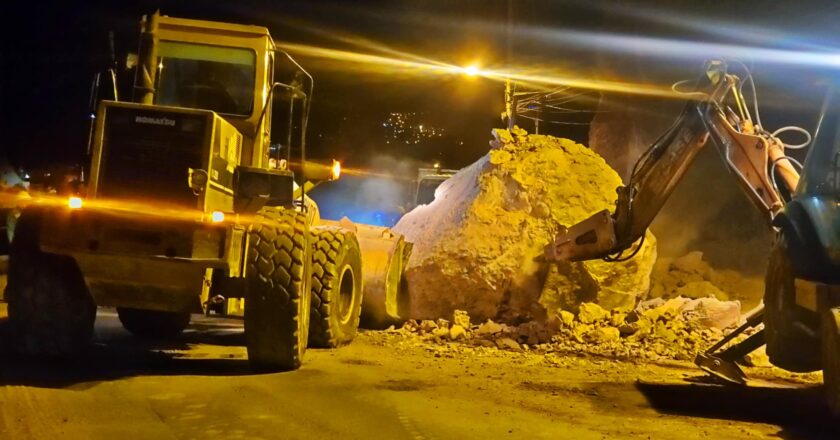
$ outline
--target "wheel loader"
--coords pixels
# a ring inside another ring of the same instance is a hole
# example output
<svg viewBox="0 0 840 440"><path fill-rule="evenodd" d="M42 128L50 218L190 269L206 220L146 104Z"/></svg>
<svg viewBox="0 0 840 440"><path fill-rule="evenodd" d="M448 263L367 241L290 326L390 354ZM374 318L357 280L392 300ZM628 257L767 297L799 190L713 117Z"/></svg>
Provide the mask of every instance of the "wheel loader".
<svg viewBox="0 0 840 440"><path fill-rule="evenodd" d="M140 338L172 338L186 329L192 313L243 315L249 363L257 370L291 370L300 367L306 346L335 347L352 341L361 318L382 323L399 318L403 267L412 246L388 229L320 219L317 205L305 194L314 184L338 178L341 165L317 163L305 159L305 136L315 81L302 66L275 44L265 27L169 17L157 13L142 18L138 54L126 58L135 60L132 100L119 100L115 80L113 100L99 100L92 117L89 176L83 191L65 200L36 196L22 211L11 246L6 296L10 324L18 350L30 355L65 356L82 351L91 340L97 306L115 307L123 327Z"/></svg>
<svg viewBox="0 0 840 440"><path fill-rule="evenodd" d="M686 92L688 99L683 111L672 126L638 160L627 185L617 188L618 196L614 212L601 211L581 222L561 230L545 251L545 257L552 261L579 261L600 258L610 261L620 261L632 256L640 247L646 230L698 153L710 139L750 200L763 214L775 237L767 271L763 304L746 315L744 324L695 359L700 368L726 381L745 385L747 378L737 364L745 355L765 344L770 361L778 367L795 372L823 370L826 398L833 413L840 416L840 135L840 91L831 90L823 104L815 136L798 127L786 127L769 133L761 124L752 76L744 65L744 79L728 71L726 62L709 62L694 91ZM806 142L795 146L785 144L779 137L784 131L796 131L806 136ZM786 149L805 147L811 143L804 165L786 154ZM722 349L741 333L763 323L763 328L742 341ZM750 112L748 103L741 91L745 85L752 90L754 113Z"/></svg>

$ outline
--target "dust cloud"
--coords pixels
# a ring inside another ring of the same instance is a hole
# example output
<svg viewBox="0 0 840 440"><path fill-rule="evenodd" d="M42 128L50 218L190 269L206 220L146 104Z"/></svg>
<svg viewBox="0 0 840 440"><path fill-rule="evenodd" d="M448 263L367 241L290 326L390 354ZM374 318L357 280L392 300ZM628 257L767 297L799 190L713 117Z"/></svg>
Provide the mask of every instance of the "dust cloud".
<svg viewBox="0 0 840 440"><path fill-rule="evenodd" d="M385 155L379 155L370 159L364 169L348 169L338 181L324 183L313 189L309 195L318 203L322 218L337 220L346 217L355 222L383 226L393 226L405 212L411 208L414 186L418 168L430 166L429 164L413 159L397 158Z"/></svg>

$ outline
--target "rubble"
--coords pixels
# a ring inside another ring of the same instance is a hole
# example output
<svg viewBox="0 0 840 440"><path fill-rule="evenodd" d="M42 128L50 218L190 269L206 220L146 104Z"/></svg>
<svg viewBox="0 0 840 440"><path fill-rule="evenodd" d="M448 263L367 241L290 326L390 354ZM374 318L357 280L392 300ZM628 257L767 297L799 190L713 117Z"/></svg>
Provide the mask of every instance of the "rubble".
<svg viewBox="0 0 840 440"><path fill-rule="evenodd" d="M475 333L479 335L491 335L495 334L500 333L505 330L506 326L496 323L489 319L488 321L478 326Z"/></svg>
<svg viewBox="0 0 840 440"><path fill-rule="evenodd" d="M619 340L620 336L620 333L618 329L614 327L597 327L586 332L583 336L583 340L586 342L600 344Z"/></svg>
<svg viewBox="0 0 840 440"><path fill-rule="evenodd" d="M644 301L628 314L615 309L608 311L590 303L583 304L578 315L563 311L546 322L531 321L515 326L501 324L488 320L481 324L466 327L456 324L450 326L446 320L407 321L403 327L395 332L421 343L440 344L456 343L469 347L494 348L512 352L532 351L563 354L590 354L628 360L663 360L667 359L690 360L699 352L706 349L721 338L725 329L716 325L736 326L740 324L738 302L721 302L712 298L693 299L680 297L666 301L660 298ZM735 317L727 320L701 319L697 316L708 316L710 310L726 310L726 315ZM752 365L765 365L766 361L761 353L753 353L747 361ZM455 310L453 320L469 318L465 311ZM593 311L598 318L592 318Z"/></svg>
<svg viewBox="0 0 840 440"><path fill-rule="evenodd" d="M594 261L557 265L536 261L561 225L569 226L600 210L613 207L621 180L602 158L587 148L570 140L540 135L529 135L523 130L495 130L491 151L476 162L460 171L440 186L432 203L420 206L404 216L393 229L415 245L405 273L411 302L409 316L416 319L430 319L451 315L455 309L465 310L478 321L490 319L513 324L534 320L545 321L561 310L576 313L581 303L590 302L609 310L617 308L627 312L649 291L651 270L656 258L655 239L649 233L638 255L625 263Z"/></svg>
<svg viewBox="0 0 840 440"><path fill-rule="evenodd" d="M516 351L521 351L522 347L516 341L509 337L503 337L496 340L495 341L496 346L501 349Z"/></svg>
<svg viewBox="0 0 840 440"><path fill-rule="evenodd" d="M766 352L766 346L762 346L750 353L745 357L745 365L753 367L766 368L773 367Z"/></svg>
<svg viewBox="0 0 840 440"><path fill-rule="evenodd" d="M551 265L537 260L546 244L550 243L559 226L568 226L614 204L619 178L601 158L585 147L565 139L534 135L516 130L495 130L491 152L441 185L432 204L421 206L405 216L393 229L415 244L406 272L412 318L397 333L427 343L519 352L528 351L596 355L622 359L654 360L663 359L689 360L721 338L724 330L740 324L741 301L737 290L743 285L731 273L713 269L698 251L676 258L657 261L655 238L648 233L636 257L622 263L595 261Z"/></svg>
<svg viewBox="0 0 840 440"><path fill-rule="evenodd" d="M449 338L452 340L456 340L466 338L467 334L466 329L460 325L455 324L451 327L449 331Z"/></svg>
<svg viewBox="0 0 840 440"><path fill-rule="evenodd" d="M566 326L570 326L574 322L575 316L570 312L562 309L558 311L557 315L562 324Z"/></svg>
<svg viewBox="0 0 840 440"><path fill-rule="evenodd" d="M704 253L697 251L693 251L677 258L661 258L655 263L651 276L651 290L648 296L652 298L662 298L667 299L680 296L690 298L713 297L722 301L733 300L738 300L747 308L752 308L759 303L763 295L763 277L759 275L750 276L734 270L713 268L704 258Z"/></svg>
<svg viewBox="0 0 840 440"><path fill-rule="evenodd" d="M604 309L597 304L591 303L583 303L579 306L578 319L579 321L586 324L590 324L607 319L610 315L610 312Z"/></svg>
<svg viewBox="0 0 840 440"><path fill-rule="evenodd" d="M455 310L453 314L453 322L454 324L463 328L470 328L470 317L467 312L460 310Z"/></svg>
<svg viewBox="0 0 840 440"><path fill-rule="evenodd" d="M722 329L736 325L740 321L741 312L740 303L737 301L718 301L713 298L699 298L687 304L687 308L685 312L687 321L692 324L699 327L713 327Z"/></svg>

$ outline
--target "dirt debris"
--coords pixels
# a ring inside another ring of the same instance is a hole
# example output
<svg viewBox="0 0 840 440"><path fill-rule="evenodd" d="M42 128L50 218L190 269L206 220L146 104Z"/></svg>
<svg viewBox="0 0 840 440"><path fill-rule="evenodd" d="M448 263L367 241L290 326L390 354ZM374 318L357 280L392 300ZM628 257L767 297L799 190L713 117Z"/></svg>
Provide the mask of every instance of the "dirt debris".
<svg viewBox="0 0 840 440"><path fill-rule="evenodd" d="M759 303L763 295L763 278L759 276L749 276L735 270L714 268L706 261L702 252L698 251L693 251L677 258L659 258L655 264L651 276L651 289L648 297L668 299L680 296L691 298L713 297L723 301L732 300L738 300L747 308L752 308Z"/></svg>
<svg viewBox="0 0 840 440"><path fill-rule="evenodd" d="M610 315L609 311L606 310L597 304L591 303L584 303L579 306L578 319L579 321L585 324L592 324L601 321L606 320Z"/></svg>
<svg viewBox="0 0 840 440"><path fill-rule="evenodd" d="M649 291L651 268L656 258L655 239L649 234L641 251L632 259L623 263L607 263L600 261L555 265L537 261L545 245L551 242L559 226L569 226L600 210L613 207L621 180L600 156L584 146L570 140L541 135L531 135L516 127L513 131L494 129L490 152L439 186L433 203L420 206L403 217L393 229L415 245L405 273L411 300L409 317L422 320L452 315L453 310L465 310L478 321L490 319L515 324L532 320L545 321L559 309L574 313L582 302L595 302L608 309L619 308L628 311Z"/></svg>
<svg viewBox="0 0 840 440"><path fill-rule="evenodd" d="M455 175L439 187L434 202L411 211L394 229L416 244L406 272L411 302L410 318L396 333L415 341L437 345L458 342L459 346L518 351L588 354L623 359L657 360L664 359L689 360L721 338L724 330L739 324L743 286L754 287L731 272L713 269L704 259L702 252L691 252L681 257L657 261L655 238L649 233L638 256L622 264L594 261L566 264L546 264L536 260L561 224L567 226L615 203L615 188L622 182L597 154L567 139L535 135L518 130L495 130L490 153Z"/></svg>
<svg viewBox="0 0 840 440"><path fill-rule="evenodd" d="M712 298L691 299L679 297L666 301L660 298L642 302L628 314L616 308L609 311L593 303L583 303L577 316L564 310L545 322L531 321L518 325L507 325L488 320L482 323L466 326L451 324L446 320L408 320L400 329L390 328L389 333L397 334L415 343L438 345L459 342L467 349L474 347L492 348L517 352L553 353L575 355L587 354L618 359L648 361L669 360L689 360L721 338L725 329L739 324L740 309L733 309L738 303L722 302ZM709 319L709 311L719 309L726 310L727 319ZM453 322L470 319L466 312L458 310L453 313ZM750 361L752 365L764 365L761 355L757 353Z"/></svg>

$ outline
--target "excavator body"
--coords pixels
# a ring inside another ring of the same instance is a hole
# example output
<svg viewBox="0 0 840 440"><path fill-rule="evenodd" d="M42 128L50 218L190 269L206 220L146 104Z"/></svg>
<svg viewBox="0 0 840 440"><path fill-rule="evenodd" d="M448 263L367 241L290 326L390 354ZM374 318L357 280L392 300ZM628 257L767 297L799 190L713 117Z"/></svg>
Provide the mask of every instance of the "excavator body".
<svg viewBox="0 0 840 440"><path fill-rule="evenodd" d="M794 372L823 370L827 400L833 412L840 415L840 92L829 93L821 112L820 122L804 165L785 155L785 144L773 133L766 131L758 120L754 122L741 91L743 82L739 77L727 72L725 62L711 61L673 126L652 145L637 162L627 185L618 188L615 212L601 211L574 225L561 227L554 241L544 249L548 262L595 260L619 261L632 257L641 245L645 232L701 149L711 141L753 205L760 210L776 237L768 267L763 305L745 317L745 323L707 351L698 355L696 362L705 371L730 382L745 384L747 378L736 364L748 353L766 343L771 363ZM762 329L742 342L721 350L736 336L750 328L764 325Z"/></svg>

